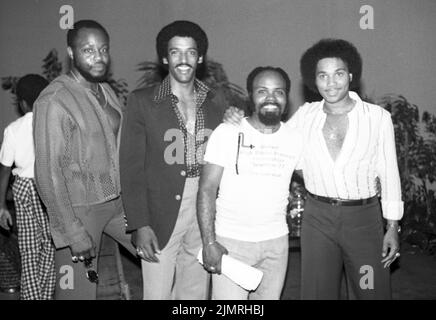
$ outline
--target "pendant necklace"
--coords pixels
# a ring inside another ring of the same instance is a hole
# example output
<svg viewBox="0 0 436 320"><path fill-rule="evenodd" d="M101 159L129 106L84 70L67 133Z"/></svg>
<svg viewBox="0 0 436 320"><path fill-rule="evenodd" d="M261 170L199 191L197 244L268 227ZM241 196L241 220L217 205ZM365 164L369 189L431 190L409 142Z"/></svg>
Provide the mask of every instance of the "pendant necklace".
<svg viewBox="0 0 436 320"><path fill-rule="evenodd" d="M327 133L328 139L333 140L338 140L339 136L339 129L338 127L334 127L327 121L326 120L327 129Z"/></svg>
<svg viewBox="0 0 436 320"><path fill-rule="evenodd" d="M333 112L327 109L326 108L324 104L323 109L323 110L326 114L335 117L337 117L335 121L334 122L338 125L334 126L330 123L332 122L327 119L326 119L325 123L327 126L327 135L328 139L333 140L337 140L340 138L341 132L340 134L341 128L345 125L342 123L344 120L344 116L348 116L346 115L354 108L355 102L354 100L350 107L345 110L346 111L338 112Z"/></svg>

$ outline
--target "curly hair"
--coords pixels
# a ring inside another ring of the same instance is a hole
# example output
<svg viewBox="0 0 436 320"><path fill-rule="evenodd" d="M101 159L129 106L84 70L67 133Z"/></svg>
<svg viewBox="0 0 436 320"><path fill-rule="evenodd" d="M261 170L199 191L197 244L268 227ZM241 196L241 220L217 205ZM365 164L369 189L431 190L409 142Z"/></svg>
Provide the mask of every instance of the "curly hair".
<svg viewBox="0 0 436 320"><path fill-rule="evenodd" d="M290 111L289 95L291 86L291 81L287 73L280 67L265 66L263 67L257 67L250 72L247 78L246 85L247 91L249 95L249 101L247 111L248 115L252 115L255 110L254 104L252 100L253 86L254 80L256 76L265 71L270 71L278 73L285 81L285 90L287 99L286 105L284 111L282 115L282 121L287 120L288 115Z"/></svg>
<svg viewBox="0 0 436 320"><path fill-rule="evenodd" d="M208 39L206 34L202 28L195 23L188 21L182 20L178 20L173 22L161 29L156 38L156 48L159 61L161 64L163 58L167 57L168 53L168 43L172 38L176 36L183 37L189 37L194 39L197 45L197 49L200 57L201 55L205 59L207 54L208 46Z"/></svg>
<svg viewBox="0 0 436 320"><path fill-rule="evenodd" d="M326 58L339 58L345 63L349 71L353 76L350 84L350 88L355 88L359 86L362 70L362 60L360 55L355 46L351 43L345 40L339 39L321 39L321 40L308 49L302 56L300 60L300 71L304 83L311 91L318 92L315 81L316 75L316 70L319 60Z"/></svg>
<svg viewBox="0 0 436 320"><path fill-rule="evenodd" d="M74 47L76 38L77 38L78 34L81 29L96 29L102 31L102 33L106 36L108 40L110 39L109 35L105 28L99 23L93 20L81 20L74 23L73 29L69 29L67 33L67 45L72 48Z"/></svg>

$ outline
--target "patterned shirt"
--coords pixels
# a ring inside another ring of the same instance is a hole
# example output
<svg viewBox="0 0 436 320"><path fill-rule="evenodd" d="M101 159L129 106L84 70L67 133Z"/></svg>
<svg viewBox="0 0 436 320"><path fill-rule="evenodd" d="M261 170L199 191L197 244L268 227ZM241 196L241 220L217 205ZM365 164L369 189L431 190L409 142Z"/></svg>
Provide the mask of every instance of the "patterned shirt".
<svg viewBox="0 0 436 320"><path fill-rule="evenodd" d="M401 187L396 154L393 124L389 112L378 106L362 101L356 93L350 91L349 96L357 102L355 106L348 114L349 126L344 142L336 160L332 158L328 150L322 130L326 119L326 114L323 110L324 101L303 104L286 124L298 127L303 134L305 149L299 166L303 171L305 185L308 191L316 195L334 198L349 199L362 199L372 197L378 194L377 177L380 181L381 191L381 200L383 215L386 219L399 220L403 214L403 203L401 197Z"/></svg>
<svg viewBox="0 0 436 320"><path fill-rule="evenodd" d="M204 143L205 137L204 132L205 126L203 104L207 96L207 94L210 89L206 84L195 78L194 85L195 99L196 109L195 130L193 134L187 130L185 122L181 113L177 106L178 100L177 96L174 95L171 90L170 79L168 75L162 82L160 86L157 94L154 98L154 102L159 102L169 96L171 99L171 103L173 110L177 116L179 127L183 134L184 152L184 158L187 168L187 172L186 176L189 178L196 177L200 177L201 169L202 156L200 160L198 156L199 155L203 156L204 152Z"/></svg>

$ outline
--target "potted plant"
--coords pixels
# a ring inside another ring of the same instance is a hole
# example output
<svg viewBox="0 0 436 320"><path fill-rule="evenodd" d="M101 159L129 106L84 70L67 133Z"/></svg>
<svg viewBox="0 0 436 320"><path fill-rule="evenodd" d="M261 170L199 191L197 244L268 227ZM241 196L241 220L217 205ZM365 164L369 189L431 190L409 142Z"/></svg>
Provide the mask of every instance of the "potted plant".
<svg viewBox="0 0 436 320"><path fill-rule="evenodd" d="M395 129L395 136L398 162L402 187L402 194L405 207L404 216L402 222L402 239L414 245L418 245L422 249L429 253L435 253L436 247L436 205L435 192L431 185L436 181L436 117L425 111L420 119L418 106L408 102L406 98L400 95L392 94L386 94L379 99L378 104L390 111Z"/></svg>

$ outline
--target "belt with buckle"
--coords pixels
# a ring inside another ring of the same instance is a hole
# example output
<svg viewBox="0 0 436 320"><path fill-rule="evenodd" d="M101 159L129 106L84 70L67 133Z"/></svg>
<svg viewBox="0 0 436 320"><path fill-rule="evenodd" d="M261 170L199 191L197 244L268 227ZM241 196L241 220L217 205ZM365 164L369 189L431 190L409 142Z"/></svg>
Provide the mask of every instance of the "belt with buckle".
<svg viewBox="0 0 436 320"><path fill-rule="evenodd" d="M319 201L324 202L330 204L334 206L359 206L374 203L378 201L378 197L374 196L370 198L353 200L342 199L336 198L332 198L315 195L309 192L307 192L311 197Z"/></svg>

